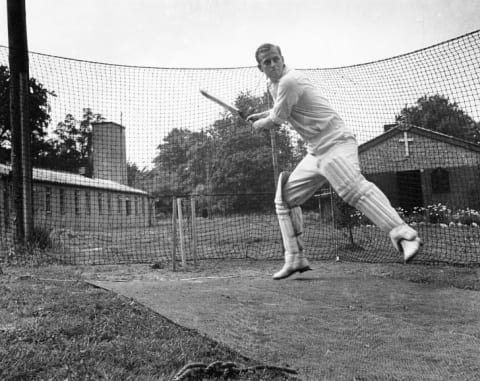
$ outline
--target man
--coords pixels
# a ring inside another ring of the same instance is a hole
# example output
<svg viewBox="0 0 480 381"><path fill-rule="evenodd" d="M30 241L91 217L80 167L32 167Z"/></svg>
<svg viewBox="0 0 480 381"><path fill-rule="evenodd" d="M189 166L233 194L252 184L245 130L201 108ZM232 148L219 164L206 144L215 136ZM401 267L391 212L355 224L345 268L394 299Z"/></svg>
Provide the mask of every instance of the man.
<svg viewBox="0 0 480 381"><path fill-rule="evenodd" d="M275 205L285 251L285 265L272 277L277 280L286 278L297 272L301 273L311 269L303 251L303 225L301 205L328 181L342 199L359 210L383 231L389 235L395 248L402 253L406 263L418 253L421 242L416 231L404 222L378 187L364 178L360 171L358 155L358 145L353 133L329 103L303 74L286 66L280 48L271 44L263 44L257 50L255 55L259 68L268 78L269 91L274 101L273 109L265 112L253 114L248 117L254 128L263 129L270 129L288 122L291 127L298 132L306 144L307 154L297 166L292 173L282 172L279 176L275 199Z"/></svg>

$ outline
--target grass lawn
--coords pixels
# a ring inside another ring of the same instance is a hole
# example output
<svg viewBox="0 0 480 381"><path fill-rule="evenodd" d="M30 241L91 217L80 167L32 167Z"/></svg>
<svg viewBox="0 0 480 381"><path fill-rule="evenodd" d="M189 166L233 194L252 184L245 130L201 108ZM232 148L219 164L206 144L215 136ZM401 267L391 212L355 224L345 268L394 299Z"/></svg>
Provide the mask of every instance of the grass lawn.
<svg viewBox="0 0 480 381"><path fill-rule="evenodd" d="M45 241L48 245L45 250L37 250L34 255L36 261L72 265L112 265L135 263L171 262L175 242L176 259L180 260L182 247L178 231L175 241L173 237L171 221L166 218L147 228L131 228L111 229L103 225L92 231L77 231L70 229L52 229ZM193 260L194 244L197 258L204 260L217 259L282 259L281 237L276 216L271 213L195 219L196 233L194 242L191 220L185 219L183 240L184 254L188 261ZM306 212L304 216L304 233L307 253L309 258L319 260L333 259L337 256L345 260L375 263L401 262L401 257L394 249L387 234L372 226L355 226L351 232L347 229L335 229L331 222L322 221L318 213ZM480 264L480 228L466 225L460 227L435 224L419 224L415 226L425 245L415 259L416 263L433 264L454 264L471 266ZM31 264L30 258L10 252L11 243L0 238L0 262L12 264Z"/></svg>
<svg viewBox="0 0 480 381"><path fill-rule="evenodd" d="M86 284L67 268L54 266L31 268L3 268L3 273L0 277L0 380L171 380L182 367L191 362L199 362L207 365L215 361L233 362L243 372L234 379L251 380L287 380L289 376L273 369L267 369L253 359L249 359L194 331L182 327L144 307L134 301Z"/></svg>

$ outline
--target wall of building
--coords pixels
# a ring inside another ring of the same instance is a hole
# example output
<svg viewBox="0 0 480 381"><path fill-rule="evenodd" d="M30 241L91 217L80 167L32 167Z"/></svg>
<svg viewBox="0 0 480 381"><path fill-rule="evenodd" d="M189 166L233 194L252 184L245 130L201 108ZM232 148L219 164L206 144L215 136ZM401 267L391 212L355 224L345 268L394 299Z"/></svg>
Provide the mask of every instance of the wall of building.
<svg viewBox="0 0 480 381"><path fill-rule="evenodd" d="M67 227L82 230L106 230L114 228L139 227L150 226L150 204L147 196L96 189L53 185L49 184L34 184L34 203L35 207L34 216L36 224L44 224L59 227Z"/></svg>
<svg viewBox="0 0 480 381"><path fill-rule="evenodd" d="M429 168L472 167L476 167L480 166L480 153L476 152L457 146L451 144L408 132L408 137L414 139L409 144L409 156L405 156L405 144L399 141L403 137L403 132L399 131L399 133L359 154L363 174L364 173L377 173L394 172Z"/></svg>
<svg viewBox="0 0 480 381"><path fill-rule="evenodd" d="M34 197L34 226L43 226L49 228L67 228L77 230L107 230L111 229L145 227L150 226L152 221L152 201L147 195L124 193L97 189L68 186L36 182L33 187ZM4 190L10 185L3 177L0 183L0 223L3 230L7 228L7 219L13 215L13 202L11 193ZM6 196L10 198L10 210L5 209Z"/></svg>
<svg viewBox="0 0 480 381"><path fill-rule="evenodd" d="M480 168L472 167L456 167L452 168L446 168L449 174L449 180L450 192L434 192L432 186L432 169L426 169L424 179L426 191L424 195L425 201L427 205L431 205L441 203L449 206L452 210L470 208L480 210Z"/></svg>
<svg viewBox="0 0 480 381"><path fill-rule="evenodd" d="M368 179L372 181L384 191L394 206L399 206L399 190L397 186L397 173L405 171L419 171L423 200L423 206L441 203L447 205L453 209L471 208L480 209L480 153L458 146L407 131L408 138L414 140L409 142L409 157L405 152L405 144L399 140L404 138L403 131L399 132L388 139L364 151L359 154L362 171ZM450 190L442 193L434 192L431 179L432 173L436 168L442 168L448 171Z"/></svg>
<svg viewBox="0 0 480 381"><path fill-rule="evenodd" d="M93 178L109 180L122 184L127 185L127 167L126 150L125 127L121 125L112 122L92 123L92 152Z"/></svg>

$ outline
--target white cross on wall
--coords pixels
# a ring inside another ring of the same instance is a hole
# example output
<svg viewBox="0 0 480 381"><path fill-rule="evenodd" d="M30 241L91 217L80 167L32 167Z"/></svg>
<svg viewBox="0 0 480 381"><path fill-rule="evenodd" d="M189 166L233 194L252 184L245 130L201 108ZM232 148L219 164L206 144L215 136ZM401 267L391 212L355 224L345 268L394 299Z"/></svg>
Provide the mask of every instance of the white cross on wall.
<svg viewBox="0 0 480 381"><path fill-rule="evenodd" d="M413 138L408 138L407 131L404 131L404 137L400 139L399 140L400 143L404 143L405 145L405 156L409 157L409 142L413 142Z"/></svg>

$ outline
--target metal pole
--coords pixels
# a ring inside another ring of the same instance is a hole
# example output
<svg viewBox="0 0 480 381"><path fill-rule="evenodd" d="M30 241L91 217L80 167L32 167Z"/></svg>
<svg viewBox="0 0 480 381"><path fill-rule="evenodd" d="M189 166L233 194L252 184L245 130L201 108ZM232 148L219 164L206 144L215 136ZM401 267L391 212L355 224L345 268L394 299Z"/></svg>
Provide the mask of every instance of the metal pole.
<svg viewBox="0 0 480 381"><path fill-rule="evenodd" d="M12 180L15 198L15 206L16 224L15 237L16 243L25 244L29 241L33 230L33 204L32 181L31 146L31 132L29 123L28 108L29 80L29 70L26 25L25 0L7 0L7 9L9 44L10 86L10 120L12 139L11 143L12 151L11 155L12 165Z"/></svg>

